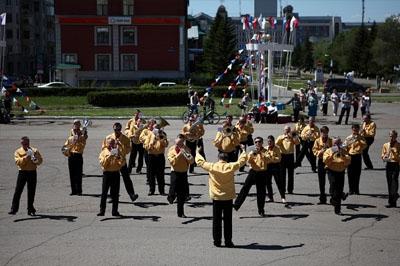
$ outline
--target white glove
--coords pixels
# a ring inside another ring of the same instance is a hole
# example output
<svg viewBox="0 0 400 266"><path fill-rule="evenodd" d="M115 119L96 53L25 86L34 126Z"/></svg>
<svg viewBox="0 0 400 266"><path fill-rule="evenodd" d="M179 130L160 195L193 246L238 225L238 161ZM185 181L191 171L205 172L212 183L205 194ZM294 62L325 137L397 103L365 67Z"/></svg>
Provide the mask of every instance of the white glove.
<svg viewBox="0 0 400 266"><path fill-rule="evenodd" d="M78 135L74 135L74 139L76 142L79 138L79 136Z"/></svg>
<svg viewBox="0 0 400 266"><path fill-rule="evenodd" d="M331 146L333 147L331 148L334 153L339 151L339 148L336 144L335 146Z"/></svg>
<svg viewBox="0 0 400 266"><path fill-rule="evenodd" d="M29 148L26 152L26 155L30 157L32 157L34 154L33 150Z"/></svg>
<svg viewBox="0 0 400 266"><path fill-rule="evenodd" d="M117 148L113 148L114 149L111 149L110 153L112 154L110 155L117 156L118 154L118 149Z"/></svg>

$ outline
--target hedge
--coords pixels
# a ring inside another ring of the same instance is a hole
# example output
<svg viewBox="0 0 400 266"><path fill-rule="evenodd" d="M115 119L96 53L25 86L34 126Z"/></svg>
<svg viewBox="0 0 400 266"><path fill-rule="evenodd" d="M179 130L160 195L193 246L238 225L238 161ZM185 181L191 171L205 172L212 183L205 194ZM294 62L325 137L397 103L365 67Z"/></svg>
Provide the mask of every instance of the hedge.
<svg viewBox="0 0 400 266"><path fill-rule="evenodd" d="M49 96L85 96L93 92L133 92L144 93L151 92L155 93L170 92L177 92L185 94L187 96L188 87L184 85L177 85L177 86L165 88L150 88L128 87L84 87L78 88L74 87L68 88L39 88L35 87L22 89L25 94L32 97ZM227 86L215 86L213 89L213 97L220 98L223 94L227 92ZM206 91L206 87L200 86L192 86L192 89L198 92L201 97ZM242 97L243 93L241 88L238 88L235 97Z"/></svg>

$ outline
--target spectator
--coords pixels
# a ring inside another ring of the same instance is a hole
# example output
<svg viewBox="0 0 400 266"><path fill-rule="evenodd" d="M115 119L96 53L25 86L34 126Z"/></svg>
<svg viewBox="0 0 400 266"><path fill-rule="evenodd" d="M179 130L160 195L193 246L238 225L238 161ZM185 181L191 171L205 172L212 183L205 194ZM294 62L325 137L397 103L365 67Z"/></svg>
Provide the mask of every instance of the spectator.
<svg viewBox="0 0 400 266"><path fill-rule="evenodd" d="M338 93L337 95L337 91L338 90L334 89L332 94L331 95L330 99L331 99L333 106L333 116L337 116L337 113L340 100Z"/></svg>

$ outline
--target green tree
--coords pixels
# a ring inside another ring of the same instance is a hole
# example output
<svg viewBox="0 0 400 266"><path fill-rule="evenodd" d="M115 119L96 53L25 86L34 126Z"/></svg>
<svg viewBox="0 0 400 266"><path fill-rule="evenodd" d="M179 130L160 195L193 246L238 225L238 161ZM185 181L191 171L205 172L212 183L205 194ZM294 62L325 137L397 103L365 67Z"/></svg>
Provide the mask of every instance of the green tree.
<svg viewBox="0 0 400 266"><path fill-rule="evenodd" d="M307 38L302 48L302 68L307 71L307 70L311 71L314 67L313 49L313 45L309 40L308 38Z"/></svg>
<svg viewBox="0 0 400 266"><path fill-rule="evenodd" d="M202 71L214 76L222 73L226 68L229 63L234 57L236 53L236 36L233 24L232 23L224 6L220 6L216 14L214 21L211 26L210 30L204 42L204 52L202 64ZM227 76L226 79L230 79Z"/></svg>

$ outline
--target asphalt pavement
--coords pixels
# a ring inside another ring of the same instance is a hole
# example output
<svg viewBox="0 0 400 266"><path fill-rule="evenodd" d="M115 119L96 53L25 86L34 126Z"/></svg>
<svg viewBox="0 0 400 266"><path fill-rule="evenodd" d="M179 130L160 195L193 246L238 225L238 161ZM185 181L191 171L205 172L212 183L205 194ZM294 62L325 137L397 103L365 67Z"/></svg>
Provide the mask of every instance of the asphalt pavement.
<svg viewBox="0 0 400 266"><path fill-rule="evenodd" d="M383 163L380 159L380 153L383 143L388 141L388 131L393 128L399 130L400 108L397 104L384 104L374 103L372 107L373 117L378 126L377 135L370 151L375 170L362 172L360 187L361 195L349 196L342 206L343 216L336 216L331 205L318 205L318 179L305 159L302 167L296 170L294 195L287 195L288 205L282 204L274 183L275 203L266 203L266 218L258 217L254 187L240 210L233 213L233 240L235 248L215 248L212 243L212 208L208 193L207 174L198 168L189 176L191 200L184 205L187 218L177 218L175 205L169 205L165 196L147 196L148 188L144 174L132 174L131 177L139 197L135 203L131 202L121 181L119 212L125 216L111 217L111 204L107 204L106 216L98 217L101 187L101 170L98 160L102 139L112 131L112 124L117 121L125 125L126 121L121 119L99 120L94 118L84 155L83 196L70 196L67 160L60 152L72 124L72 119L31 119L16 121L10 125L0 125L0 265L334 265L398 265L400 261L400 216L398 208L392 209L385 208L387 201L387 188ZM12 154L19 145L19 138L24 135L31 137L31 145L38 148L43 155L44 163L38 170L38 182L35 201L37 216L28 216L26 212L26 187L21 199L20 212L14 216L8 215L17 177L17 171ZM330 129L330 135L345 137L351 133L350 125L334 125L337 118L317 116L317 126L327 125ZM207 160L216 161L216 151L211 143L220 125L207 125L204 139ZM284 125L261 124L255 126L254 136L278 135L282 133ZM183 125L180 120L171 120L166 130L171 144ZM240 189L248 173L237 173L236 178L236 193ZM166 184L169 184L170 168L166 168ZM345 191L349 190L346 177ZM349 122L359 123L361 118Z"/></svg>

